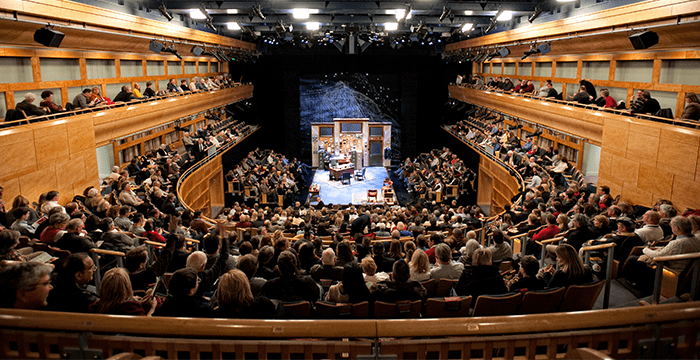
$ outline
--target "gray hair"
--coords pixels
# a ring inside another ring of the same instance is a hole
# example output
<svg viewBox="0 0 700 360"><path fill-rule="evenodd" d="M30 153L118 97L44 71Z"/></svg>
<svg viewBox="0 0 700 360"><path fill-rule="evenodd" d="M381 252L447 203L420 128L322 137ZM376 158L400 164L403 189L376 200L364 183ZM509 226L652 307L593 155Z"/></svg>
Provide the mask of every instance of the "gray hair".
<svg viewBox="0 0 700 360"><path fill-rule="evenodd" d="M573 216L573 222L577 223L582 227L587 225L587 219L585 215L580 213L578 213Z"/></svg>
<svg viewBox="0 0 700 360"><path fill-rule="evenodd" d="M677 211L673 205L667 204L664 204L660 205L660 211L664 213L667 217L674 217L677 215Z"/></svg>
<svg viewBox="0 0 700 360"><path fill-rule="evenodd" d="M691 234L692 232L692 224L691 220L685 217L681 216L675 216L671 221L671 225L677 227L682 233L683 234Z"/></svg>
<svg viewBox="0 0 700 360"><path fill-rule="evenodd" d="M49 219L49 224L52 225L60 223L65 223L69 221L71 217L63 212L52 214Z"/></svg>
<svg viewBox="0 0 700 360"><path fill-rule="evenodd" d="M24 96L25 100L29 100L30 102L35 100L36 99L36 95L33 93L26 93Z"/></svg>
<svg viewBox="0 0 700 360"><path fill-rule="evenodd" d="M41 278L51 273L52 268L43 264L36 262L25 262L7 267L0 272L0 290L5 294L0 301L0 307L5 308L12 308L15 304L17 291L21 289L27 289L34 288L39 285Z"/></svg>
<svg viewBox="0 0 700 360"><path fill-rule="evenodd" d="M444 243L440 243L442 244L437 245L435 249L435 255L438 260L443 263L449 263L451 260L451 251L448 245Z"/></svg>

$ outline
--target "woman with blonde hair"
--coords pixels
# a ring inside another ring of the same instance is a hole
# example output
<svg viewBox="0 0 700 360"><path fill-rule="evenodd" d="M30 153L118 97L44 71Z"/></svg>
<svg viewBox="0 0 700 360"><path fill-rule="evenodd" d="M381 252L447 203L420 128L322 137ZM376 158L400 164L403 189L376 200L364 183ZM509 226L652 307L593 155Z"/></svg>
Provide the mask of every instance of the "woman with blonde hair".
<svg viewBox="0 0 700 360"><path fill-rule="evenodd" d="M564 214L562 213L557 216L557 222L560 229L560 234L569 230L569 218Z"/></svg>
<svg viewBox="0 0 700 360"><path fill-rule="evenodd" d="M128 315L151 316L156 308L157 302L155 298L149 295L143 298L134 297L131 283L128 272L123 268L113 268L105 273L101 283L100 300L90 306L93 311L104 314L121 315ZM150 305L148 313L145 312L144 305Z"/></svg>
<svg viewBox="0 0 700 360"><path fill-rule="evenodd" d="M430 265L428 257L423 250L418 249L414 253L412 258L409 264L410 272L410 276L409 280L421 282L421 281L425 281L430 279Z"/></svg>
<svg viewBox="0 0 700 360"><path fill-rule="evenodd" d="M217 307L214 310L215 317L232 318L250 318L257 319L272 318L275 314L275 306L269 299L263 296L253 297L248 278L240 269L234 269L221 276L216 294L216 303Z"/></svg>
<svg viewBox="0 0 700 360"><path fill-rule="evenodd" d="M556 252L559 269L551 265L542 270L542 276L548 283L547 288L566 287L573 285L581 285L589 283L593 281L593 277L589 268L584 265L577 251L571 245L563 244L556 247Z"/></svg>

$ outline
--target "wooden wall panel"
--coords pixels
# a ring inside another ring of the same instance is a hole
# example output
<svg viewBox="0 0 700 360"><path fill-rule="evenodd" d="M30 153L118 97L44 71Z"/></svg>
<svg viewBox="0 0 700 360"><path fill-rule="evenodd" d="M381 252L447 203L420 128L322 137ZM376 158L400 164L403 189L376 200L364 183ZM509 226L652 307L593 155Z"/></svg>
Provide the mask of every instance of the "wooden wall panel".
<svg viewBox="0 0 700 360"><path fill-rule="evenodd" d="M618 116L613 116L605 120L598 185L609 185L612 193L621 195L621 199L638 205L651 206L660 198L670 199L680 211L690 208L700 208L700 179L697 175L700 155L700 130L684 128L656 123L650 121Z"/></svg>

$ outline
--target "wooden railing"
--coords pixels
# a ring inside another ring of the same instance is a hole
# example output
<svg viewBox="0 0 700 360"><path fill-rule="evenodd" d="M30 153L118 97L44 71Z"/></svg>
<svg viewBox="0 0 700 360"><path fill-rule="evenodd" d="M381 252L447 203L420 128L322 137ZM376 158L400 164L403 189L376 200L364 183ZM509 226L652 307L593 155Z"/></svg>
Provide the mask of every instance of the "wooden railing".
<svg viewBox="0 0 700 360"><path fill-rule="evenodd" d="M24 358L58 359L69 354L73 358L106 358L122 352L128 352L146 356L155 355L170 359L185 358L275 358L340 358L344 352L352 359L360 355L395 355L399 358L489 358L493 356L511 358L517 356L559 358L570 349L585 347L596 349L614 358L692 358L698 355L698 334L700 330L700 302L691 303L565 313L474 318L382 320L249 320L223 319L155 318L63 313L6 309L0 310L0 357L7 359Z"/></svg>

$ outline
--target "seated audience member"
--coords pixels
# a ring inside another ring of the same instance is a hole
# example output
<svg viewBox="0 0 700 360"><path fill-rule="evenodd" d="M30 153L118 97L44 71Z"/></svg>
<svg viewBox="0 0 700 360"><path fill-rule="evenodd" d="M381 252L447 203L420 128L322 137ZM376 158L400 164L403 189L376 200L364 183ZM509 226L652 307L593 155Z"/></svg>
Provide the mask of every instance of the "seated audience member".
<svg viewBox="0 0 700 360"><path fill-rule="evenodd" d="M663 240L664 236L664 231L659 227L660 216L658 212L651 210L644 213L642 218L644 225L640 228L635 230L635 232L646 244L650 244L654 242Z"/></svg>
<svg viewBox="0 0 700 360"><path fill-rule="evenodd" d="M573 229L567 234L566 238L566 242L570 245L574 247L577 251L581 248L582 244L589 240L599 237L588 225L588 221L585 215L580 213L578 213L573 216L572 225L573 223ZM549 252L555 252L556 246L552 245L548 245L547 248Z"/></svg>
<svg viewBox="0 0 700 360"><path fill-rule="evenodd" d="M429 260L427 256L423 250L418 249L414 252L409 264L410 272L410 280L420 282L428 280L431 278L430 265Z"/></svg>
<svg viewBox="0 0 700 360"><path fill-rule="evenodd" d="M384 245L380 242L374 242L372 245L372 251L373 255L372 257L375 262L377 266L378 271L383 272L391 272L392 267L394 262L394 259L386 257L384 254Z"/></svg>
<svg viewBox="0 0 700 360"><path fill-rule="evenodd" d="M435 250L436 256L436 265L430 272L430 277L436 281L443 279L455 280L459 279L464 269L464 265L462 263L452 260L452 255L451 250L447 244L443 243L438 245Z"/></svg>
<svg viewBox="0 0 700 360"><path fill-rule="evenodd" d="M685 106L682 114L680 119L696 120L700 120L700 101L695 93L686 93L685 97L685 101L686 105Z"/></svg>
<svg viewBox="0 0 700 360"><path fill-rule="evenodd" d="M539 270L539 261L533 256L527 255L522 258L518 274L514 277L506 284L509 291L523 291L521 292L541 290L547 285L545 281L536 276Z"/></svg>
<svg viewBox="0 0 700 360"><path fill-rule="evenodd" d="M324 279L337 280L342 280L343 268L335 266L336 256L335 258L335 253L332 248L328 248L323 251L321 258L321 264L317 264L311 267L310 274L313 279L318 282Z"/></svg>
<svg viewBox="0 0 700 360"><path fill-rule="evenodd" d="M460 262L467 266L472 266L472 257L475 250L482 248L478 241L469 236L477 236L473 231L469 231L467 234L468 239L464 247L460 251L462 255L459 259Z"/></svg>
<svg viewBox="0 0 700 360"><path fill-rule="evenodd" d="M89 238L85 234L83 228L84 224L81 219L71 219L66 226L66 233L56 242L56 246L61 249L69 251L73 254L78 253L89 253L91 249L96 248L96 244Z"/></svg>
<svg viewBox="0 0 700 360"><path fill-rule="evenodd" d="M614 259L620 261L620 264L623 264L630 254L635 246L644 246L644 242L635 232L635 224L633 220L627 217L620 217L617 222L618 230L616 234L607 240L617 243L616 244L614 255Z"/></svg>
<svg viewBox="0 0 700 360"><path fill-rule="evenodd" d="M138 99L147 98L141 93L141 89L139 84L138 83L134 83L134 88L133 86L132 92L133 96L137 98Z"/></svg>
<svg viewBox="0 0 700 360"><path fill-rule="evenodd" d="M157 301L154 296L148 295L143 298L134 297L128 272L123 268L113 268L106 272L102 279L101 285L100 298L98 301L91 305L90 309L95 312L103 314L118 315L126 315L151 316L156 309ZM147 314L144 306L149 309Z"/></svg>
<svg viewBox="0 0 700 360"><path fill-rule="evenodd" d="M569 100L575 101L581 104L590 104L592 96L586 91L586 87L582 85L581 85L578 92L571 97L570 95Z"/></svg>
<svg viewBox="0 0 700 360"><path fill-rule="evenodd" d="M28 220L31 214L29 207L23 206L11 210L15 220L12 224L8 224L12 230L18 231L22 235L33 239L35 231L33 226L29 224Z"/></svg>
<svg viewBox="0 0 700 360"><path fill-rule="evenodd" d="M146 88L143 93L146 96L150 97L154 97L156 94L156 92L150 87L154 84L152 82L148 81L146 84Z"/></svg>
<svg viewBox="0 0 700 360"><path fill-rule="evenodd" d="M547 283L547 288L566 287L573 285L581 285L589 283L593 281L592 273L588 267L584 265L576 250L571 245L563 244L557 247L556 251L558 266L559 269L551 265L541 270L542 277Z"/></svg>
<svg viewBox="0 0 700 360"><path fill-rule="evenodd" d="M534 234L532 238L533 241L526 241L526 250L527 254L539 256L541 252L541 246L536 243L536 241L541 241L550 239L556 236L560 231L560 229L557 225L556 215L548 214L546 218L547 225L548 226Z"/></svg>
<svg viewBox="0 0 700 360"><path fill-rule="evenodd" d="M41 93L42 102L41 100L40 105L41 108L46 108L51 113L57 113L65 111L63 107L53 102L53 91L46 90Z"/></svg>
<svg viewBox="0 0 700 360"><path fill-rule="evenodd" d="M243 271L248 279L251 289L252 294L255 296L259 296L262 292L262 290L267 280L259 277L255 277L258 267L258 260L256 256L251 254L247 254L242 256L238 259L237 266L239 270Z"/></svg>
<svg viewBox="0 0 700 360"><path fill-rule="evenodd" d="M650 92L645 90L641 95L641 100L642 104L640 109L634 109L630 112L633 113L649 114L653 115L660 110L660 106L659 102L651 97Z"/></svg>
<svg viewBox="0 0 700 360"><path fill-rule="evenodd" d="M44 309L47 305L47 300L49 293L53 288L50 281L51 267L35 262L25 262L4 267L0 272L0 290L4 294L0 299L0 308L7 308L24 309L33 310Z"/></svg>
<svg viewBox="0 0 700 360"><path fill-rule="evenodd" d="M182 90L186 92L189 91L190 91L189 85L187 81L188 80L183 79L182 81L181 79L181 84L180 86Z"/></svg>
<svg viewBox="0 0 700 360"><path fill-rule="evenodd" d="M255 276L262 278L266 280L269 280L275 277L273 270L274 264L272 264L272 260L274 256L274 247L267 245L262 247L259 251L258 256L258 261L259 265Z"/></svg>
<svg viewBox="0 0 700 360"><path fill-rule="evenodd" d="M413 301L419 300L424 303L427 299L427 290L418 282L410 280L410 270L408 264L402 259L394 263L391 277L393 281L386 281L378 283L371 288L370 303L378 301L393 303L406 300Z"/></svg>
<svg viewBox="0 0 700 360"><path fill-rule="evenodd" d="M133 217L133 222L131 226L129 226L128 231L129 232L137 236L142 236L145 231L144 224L145 226L146 220L145 216L141 213L136 213Z"/></svg>
<svg viewBox="0 0 700 360"><path fill-rule="evenodd" d="M50 216L49 221L49 226L45 228L42 232L40 236L40 241L48 244L52 244L65 234L65 229L70 219L69 215L62 212L58 212Z"/></svg>
<svg viewBox="0 0 700 360"><path fill-rule="evenodd" d="M75 109L87 108L94 107L96 103L90 99L92 92L91 88L85 88L82 92L75 97L72 104Z"/></svg>
<svg viewBox="0 0 700 360"><path fill-rule="evenodd" d="M92 281L94 273L97 269L91 257L86 252L79 252L77 253L72 253L61 270L58 275L55 289L50 294L48 300L49 310L70 312L85 313L90 312L89 306L100 299L94 287L87 285Z"/></svg>
<svg viewBox="0 0 700 360"><path fill-rule="evenodd" d="M171 234L166 245L162 250L156 261L148 266L149 254L147 246L139 246L128 251L125 257L124 266L128 271L133 290L146 290L150 285L155 283L158 277L162 277L171 260L177 239L180 235Z"/></svg>
<svg viewBox="0 0 700 360"><path fill-rule="evenodd" d="M19 111L20 110L24 111L27 116L37 115L36 116L46 115L49 110L48 108L39 108L33 103L36 99L36 95L32 93L26 93L23 101L17 104L15 109Z"/></svg>
<svg viewBox="0 0 700 360"><path fill-rule="evenodd" d="M655 249L648 247L644 247L642 256L631 255L621 272L621 275L630 281L633 285L646 292L650 293L652 289L655 270L650 266L653 262L654 258L664 256L676 255L700 252L700 239L693 235L692 231L693 229L691 220L682 216L677 216L672 219L670 223L672 231L676 238L660 249ZM667 262L665 266L677 272L682 272L688 269L692 262L692 259L686 259Z"/></svg>
<svg viewBox="0 0 700 360"><path fill-rule="evenodd" d="M512 250L509 243L508 244L509 238L499 229L494 229L492 238L494 242L493 246L489 247L492 253L492 262L498 262L512 260L513 256Z"/></svg>
<svg viewBox="0 0 700 360"><path fill-rule="evenodd" d="M238 269L234 269L221 276L217 290L215 306L213 313L214 317L225 318L241 318L258 319L273 318L275 314L275 306L267 297L261 296L254 296L251 291L248 279L244 273Z"/></svg>
<svg viewBox="0 0 700 360"><path fill-rule="evenodd" d="M167 86L167 91L170 92L183 92L183 89L178 86L175 78L171 78L168 83Z"/></svg>
<svg viewBox="0 0 700 360"><path fill-rule="evenodd" d="M663 232L665 237L673 235L672 228L670 222L677 214L677 209L671 204L665 203L660 205L658 211L661 218L659 221L659 225Z"/></svg>
<svg viewBox="0 0 700 360"><path fill-rule="evenodd" d="M183 268L173 273L168 285L168 295L159 308L154 312L154 316L185 317L199 318L202 317L210 317L211 313L209 301L197 293L198 285L199 281L196 270L189 268Z"/></svg>
<svg viewBox="0 0 700 360"><path fill-rule="evenodd" d="M313 279L309 276L301 275L297 275L298 261L295 254L289 250L285 250L279 256L277 260L277 266L279 270L280 276L274 279L268 280L263 289L263 293L266 297L286 302L301 301L308 301L313 304L319 299L320 294L320 290Z"/></svg>
<svg viewBox="0 0 700 360"><path fill-rule="evenodd" d="M369 290L366 285L361 267L355 263L348 263L342 270L342 281L337 284L331 286L327 294L325 295L324 300L339 303L357 303L367 301L370 295Z"/></svg>
<svg viewBox="0 0 700 360"><path fill-rule="evenodd" d="M473 260L472 266L466 267L461 276L458 283L455 288L458 295L463 296L471 295L475 300L478 296L487 294L492 295L502 294L508 291L501 276L498 268L492 264L492 256L491 251L487 248L480 248L475 250L472 256Z"/></svg>
<svg viewBox="0 0 700 360"><path fill-rule="evenodd" d="M114 225L112 218L106 217L101 221L100 226L102 233L100 240L104 242L112 245L117 248L117 251L125 252L125 253L132 249L139 244L138 239L130 237L123 233L117 231Z"/></svg>
<svg viewBox="0 0 700 360"><path fill-rule="evenodd" d="M200 282L198 293L203 295L211 291L212 287L218 278L225 272L230 252L230 243L228 239L221 239L216 235L210 234L209 237L213 239L214 242L219 242L220 253L214 263L210 268L206 269L207 261L207 255L200 251L196 251L189 255L186 263L186 267L193 268L198 271Z"/></svg>
<svg viewBox="0 0 700 360"><path fill-rule="evenodd" d="M531 80L527 80L525 85L521 86L520 90L519 88L519 93L532 93L535 89L534 85Z"/></svg>
<svg viewBox="0 0 700 360"><path fill-rule="evenodd" d="M379 282L389 280L389 276L386 272L382 272L376 273L377 269L376 264L372 258L368 256L362 259L361 265L365 282L368 288L371 288L371 286Z"/></svg>
<svg viewBox="0 0 700 360"><path fill-rule="evenodd" d="M114 103L111 99L107 97L103 97L101 94L101 89L99 86L95 86L92 88L92 92L90 96L90 101L94 102L96 104L107 105L114 104Z"/></svg>
<svg viewBox="0 0 700 360"><path fill-rule="evenodd" d="M600 91L600 96L595 100L595 104L600 107L608 108L612 108L613 109L617 108L617 101L609 95L609 90L603 87Z"/></svg>

